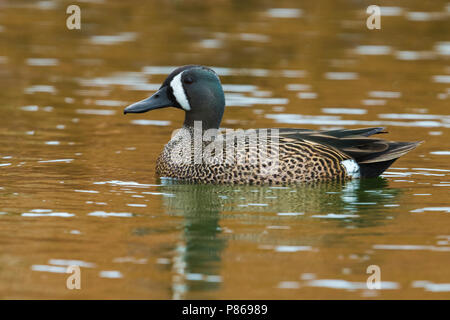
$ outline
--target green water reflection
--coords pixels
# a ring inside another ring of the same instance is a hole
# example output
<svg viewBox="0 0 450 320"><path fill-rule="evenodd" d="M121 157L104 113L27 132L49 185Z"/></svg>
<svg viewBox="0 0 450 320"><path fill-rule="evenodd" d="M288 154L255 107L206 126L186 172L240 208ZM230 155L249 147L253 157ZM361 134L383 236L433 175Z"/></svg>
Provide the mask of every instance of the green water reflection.
<svg viewBox="0 0 450 320"><path fill-rule="evenodd" d="M335 221L333 228L364 228L378 226L389 223L393 217L386 212L386 206L396 206L402 189L388 188L388 181L382 177L377 179L355 180L344 183L331 182L303 185L279 187L263 186L232 186L178 183L172 180L164 179L163 184L158 191L165 194L163 206L166 214L183 217L181 241L175 249L176 253L174 269L178 274L173 288L175 297L183 297L190 292L218 289L221 285L221 257L230 237L222 231L221 220L238 219L243 224L253 225L258 224L267 226L276 225L294 219L322 219ZM316 246L325 247L332 245L333 237L322 238L311 235L299 234L285 242L290 246ZM282 239L265 240L257 236L250 240L266 246L284 244Z"/></svg>

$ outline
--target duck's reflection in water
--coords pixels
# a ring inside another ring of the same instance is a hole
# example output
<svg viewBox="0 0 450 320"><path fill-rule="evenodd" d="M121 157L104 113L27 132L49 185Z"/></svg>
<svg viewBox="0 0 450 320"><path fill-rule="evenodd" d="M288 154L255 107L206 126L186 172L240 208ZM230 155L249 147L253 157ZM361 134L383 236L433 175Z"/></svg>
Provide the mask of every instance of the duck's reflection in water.
<svg viewBox="0 0 450 320"><path fill-rule="evenodd" d="M334 182L280 187L268 186L237 186L181 184L171 180L162 179L161 192L171 195L164 198L164 207L167 214L184 217L183 235L178 244L173 262L173 298L178 299L187 297L190 292L214 290L221 286L222 280L220 275L221 265L221 256L229 238L220 225L220 219L243 219L250 228L252 224L252 220L260 225L262 218L269 226L283 219L285 225L287 217L306 219L337 219L336 226L361 228L378 225L389 221L384 209L388 206L395 206L400 189L387 188L387 181L381 177L377 179L355 180L342 183ZM311 239L310 235L300 234L294 242L303 243L302 239L320 246L320 239ZM260 241L257 234L252 241ZM265 238L264 245L270 245ZM281 245L278 241L273 245Z"/></svg>

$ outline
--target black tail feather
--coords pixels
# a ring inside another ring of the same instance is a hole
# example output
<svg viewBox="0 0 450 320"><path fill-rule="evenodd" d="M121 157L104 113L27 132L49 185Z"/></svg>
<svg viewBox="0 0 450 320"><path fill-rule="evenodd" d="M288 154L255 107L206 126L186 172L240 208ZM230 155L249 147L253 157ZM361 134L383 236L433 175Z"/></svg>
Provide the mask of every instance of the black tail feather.
<svg viewBox="0 0 450 320"><path fill-rule="evenodd" d="M391 160L366 164L364 163L360 164L360 174L361 178L375 178L382 174L382 173L396 161L396 159Z"/></svg>
<svg viewBox="0 0 450 320"><path fill-rule="evenodd" d="M421 142L388 142L388 148L384 151L372 154L367 156L363 159L356 159L356 160L360 166L361 174L361 178L372 178L376 177L380 175L389 167L400 157L418 146Z"/></svg>

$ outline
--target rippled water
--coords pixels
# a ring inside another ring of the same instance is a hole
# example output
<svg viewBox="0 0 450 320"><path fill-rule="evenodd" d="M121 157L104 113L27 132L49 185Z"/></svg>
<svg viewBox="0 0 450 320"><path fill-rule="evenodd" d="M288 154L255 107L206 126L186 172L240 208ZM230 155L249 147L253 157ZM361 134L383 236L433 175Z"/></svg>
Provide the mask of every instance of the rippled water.
<svg viewBox="0 0 450 320"><path fill-rule="evenodd" d="M0 107L3 112L0 122L0 298L145 298L149 299L226 298L322 299L327 298L450 298L450 164L450 127L449 4L445 1L403 1L400 6L382 5L381 31L366 29L366 1L347 2L245 1L196 2L82 1L82 30L68 30L65 25L67 1L11 1L0 2ZM177 185L155 178L154 165L159 152L183 119L180 110L164 109L141 115L122 115L123 106L149 96L176 66L192 63L212 66L220 76L226 93L227 107L222 125L229 128L298 127L319 129L388 126L391 140L426 142L399 160L380 179L288 187L243 187L203 185ZM74 265L81 267L81 290L66 289L67 268ZM367 289L368 266L377 265L381 271L381 290Z"/></svg>

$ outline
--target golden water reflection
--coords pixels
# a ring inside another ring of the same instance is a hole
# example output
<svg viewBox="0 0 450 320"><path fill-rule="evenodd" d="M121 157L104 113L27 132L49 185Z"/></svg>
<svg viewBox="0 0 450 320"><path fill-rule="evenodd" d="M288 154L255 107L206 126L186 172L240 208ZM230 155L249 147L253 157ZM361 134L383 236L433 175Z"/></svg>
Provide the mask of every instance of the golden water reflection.
<svg viewBox="0 0 450 320"><path fill-rule="evenodd" d="M396 4L381 0L381 30L366 29L368 1L194 1L82 1L82 30L68 30L65 24L67 1L37 1L13 0L0 2L0 177L0 298L77 299L85 298L156 299L190 298L201 299L327 299L367 298L384 299L429 298L446 299L450 297L449 221L450 151L446 137L450 134L449 92L449 6L446 0L427 1L409 0ZM157 180L154 167L157 155L183 120L182 111L168 108L141 115L122 115L123 106L151 95L175 67L191 63L211 66L221 76L227 104L222 126L232 128L298 127L320 129L386 126L390 132L385 138L402 141L426 140L420 147L400 159L379 180L282 188L179 185ZM67 267L74 264L81 266L82 290L67 290ZM381 267L382 290L369 290L365 284L368 265Z"/></svg>

